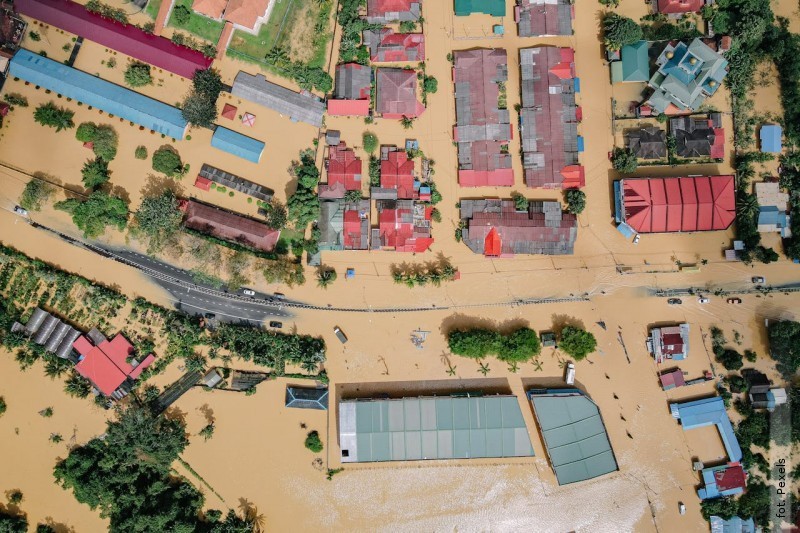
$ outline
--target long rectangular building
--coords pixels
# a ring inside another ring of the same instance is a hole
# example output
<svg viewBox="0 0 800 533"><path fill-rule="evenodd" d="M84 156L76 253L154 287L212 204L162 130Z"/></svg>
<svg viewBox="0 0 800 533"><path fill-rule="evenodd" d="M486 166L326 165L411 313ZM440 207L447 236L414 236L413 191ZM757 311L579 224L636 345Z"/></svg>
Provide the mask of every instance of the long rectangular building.
<svg viewBox="0 0 800 533"><path fill-rule="evenodd" d="M274 249L280 236L280 230L271 228L263 223L245 216L193 200L180 200L180 208L184 213L183 225L189 229L214 236L221 239L241 244L259 250L270 252Z"/></svg>
<svg viewBox="0 0 800 533"><path fill-rule="evenodd" d="M579 164L579 142L577 127L581 112L575 101L576 84L574 52L571 48L543 47L520 49L522 105L520 112L520 124L525 182L529 187L542 188L579 188L585 184L584 168Z"/></svg>
<svg viewBox="0 0 800 533"><path fill-rule="evenodd" d="M20 79L104 111L178 140L182 140L188 124L179 109L110 82L23 49L17 52L10 64L10 76Z"/></svg>
<svg viewBox="0 0 800 533"><path fill-rule="evenodd" d="M311 93L298 93L268 81L262 74L254 75L241 71L235 77L232 87L231 94L238 97L271 109L283 115L287 115L292 121L298 121L307 123L318 128L322 126L322 118L326 108L325 104Z"/></svg>
<svg viewBox="0 0 800 533"><path fill-rule="evenodd" d="M340 445L343 463L363 462L516 457L527 457L535 455L516 396L507 395L485 396L465 396L413 397L390 399L342 400L339 404Z"/></svg>

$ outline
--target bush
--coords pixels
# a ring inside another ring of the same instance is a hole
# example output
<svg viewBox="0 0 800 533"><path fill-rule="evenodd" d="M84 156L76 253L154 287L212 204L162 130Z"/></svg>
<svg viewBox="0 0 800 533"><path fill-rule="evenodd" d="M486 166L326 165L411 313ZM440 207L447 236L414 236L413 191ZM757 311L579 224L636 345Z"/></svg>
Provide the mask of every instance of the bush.
<svg viewBox="0 0 800 533"><path fill-rule="evenodd" d="M559 348L572 357L577 361L581 360L591 353L595 351L597 344L596 340L593 334L577 327L565 326L561 332L561 338L559 344Z"/></svg>
<svg viewBox="0 0 800 533"><path fill-rule="evenodd" d="M105 125L101 125L96 128L95 137L92 141L93 143L93 151L95 155L107 161L110 161L114 159L116 155L118 146L118 137L116 131L111 126Z"/></svg>
<svg viewBox="0 0 800 533"><path fill-rule="evenodd" d="M742 368L743 364L743 360L742 355L735 350L731 349L723 349L721 353L715 354L715 359L727 370L733 371Z"/></svg>
<svg viewBox="0 0 800 533"><path fill-rule="evenodd" d="M496 331L480 328L475 328L467 330L456 330L448 333L448 345L451 352L457 355L475 359L482 359L490 355L496 355L499 360L506 362L519 362L528 361L540 353L541 347L537 333L526 326L515 330L507 335L503 335Z"/></svg>
<svg viewBox="0 0 800 533"><path fill-rule="evenodd" d="M580 214L585 209L586 203L586 197L584 192L578 189L567 189L565 193L568 211L576 215Z"/></svg>
<svg viewBox="0 0 800 533"><path fill-rule="evenodd" d="M423 91L426 93L433 94L438 91L438 82L436 78L432 76L425 76L423 82Z"/></svg>
<svg viewBox="0 0 800 533"><path fill-rule="evenodd" d="M603 18L604 41L605 46L610 50L618 50L627 45L632 44L642 39L643 33L641 27L632 19L613 13L609 13Z"/></svg>
<svg viewBox="0 0 800 533"><path fill-rule="evenodd" d="M95 138L97 127L96 123L90 122L84 122L79 125L76 130L76 139L82 142L91 142Z"/></svg>
<svg viewBox="0 0 800 533"><path fill-rule="evenodd" d="M137 61L131 61L125 71L124 76L124 81L128 86L136 88L152 84L153 80L151 74L150 65ZM184 6L177 6L175 10Z"/></svg>
<svg viewBox="0 0 800 533"><path fill-rule="evenodd" d="M20 197L20 206L30 211L39 211L44 203L48 201L56 193L56 187L41 179L34 178L27 183Z"/></svg>
<svg viewBox="0 0 800 533"><path fill-rule="evenodd" d="M366 152L371 154L377 149L378 145L378 141L377 137L374 133L368 132L364 132L362 140L363 142L363 148Z"/></svg>
<svg viewBox="0 0 800 533"><path fill-rule="evenodd" d="M146 147L142 145L139 145L135 150L135 154L134 154L136 159L145 160L148 156L148 152Z"/></svg>
<svg viewBox="0 0 800 533"><path fill-rule="evenodd" d="M310 431L305 440L305 447L311 451L315 453L319 453L323 450L323 445L318 432L316 431Z"/></svg>
<svg viewBox="0 0 800 533"><path fill-rule="evenodd" d="M170 177L174 177L181 174L183 170L183 163L178 152L173 148L169 146L162 146L153 153L152 158L152 168L158 172L160 172Z"/></svg>
<svg viewBox="0 0 800 533"><path fill-rule="evenodd" d="M8 93L4 95L4 99L8 104L12 106L23 107L28 107L28 101L26 97L18 93Z"/></svg>
<svg viewBox="0 0 800 533"><path fill-rule="evenodd" d="M42 125L55 128L57 132L75 127L73 120L74 112L67 109L56 106L52 101L37 107L34 113L34 121Z"/></svg>
<svg viewBox="0 0 800 533"><path fill-rule="evenodd" d="M632 173L637 169L638 165L636 154L630 148L623 148L615 147L612 153L612 160L613 168L621 173Z"/></svg>
<svg viewBox="0 0 800 533"><path fill-rule="evenodd" d="M7 405L5 401L4 397L0 396L0 416L1 416L5 413L7 409Z"/></svg>
<svg viewBox="0 0 800 533"><path fill-rule="evenodd" d="M519 211L527 211L529 207L529 201L526 197L519 193L514 193L512 196L515 205L515 209Z"/></svg>
<svg viewBox="0 0 800 533"><path fill-rule="evenodd" d="M184 25L190 21L191 17L191 12L187 7L182 5L178 5L173 8L173 16L177 24Z"/></svg>
<svg viewBox="0 0 800 533"><path fill-rule="evenodd" d="M93 189L109 181L110 177L108 164L103 158L94 158L96 159L87 161L82 168L82 180L86 188Z"/></svg>

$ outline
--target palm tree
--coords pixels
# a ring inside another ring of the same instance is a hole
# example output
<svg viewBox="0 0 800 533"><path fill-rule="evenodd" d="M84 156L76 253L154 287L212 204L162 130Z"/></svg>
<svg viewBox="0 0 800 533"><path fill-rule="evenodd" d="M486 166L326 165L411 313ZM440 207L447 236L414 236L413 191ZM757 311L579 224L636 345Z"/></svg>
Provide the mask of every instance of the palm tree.
<svg viewBox="0 0 800 533"><path fill-rule="evenodd" d="M404 115L403 114L401 121L401 125L402 125L404 129L408 129L412 128L413 124L413 118L410 118Z"/></svg>
<svg viewBox="0 0 800 533"><path fill-rule="evenodd" d="M490 367L489 369L488 363L483 363L479 362L479 372L481 372L483 376L486 376L490 371Z"/></svg>
<svg viewBox="0 0 800 533"><path fill-rule="evenodd" d="M517 361L513 361L509 364L508 370L512 373L517 373L519 369L518 363Z"/></svg>
<svg viewBox="0 0 800 533"><path fill-rule="evenodd" d="M325 289L338 278L337 274L334 269L324 267L320 267L317 272L317 282L318 286Z"/></svg>
<svg viewBox="0 0 800 533"><path fill-rule="evenodd" d="M745 193L739 195L737 202L737 214L739 217L751 219L755 218L758 215L759 207L757 196L753 194L743 194Z"/></svg>
<svg viewBox="0 0 800 533"><path fill-rule="evenodd" d="M404 274L399 270L393 270L392 273L392 277L394 282L399 284L404 283Z"/></svg>
<svg viewBox="0 0 800 533"><path fill-rule="evenodd" d="M531 361L533 362L534 370L537 371L542 371L542 365L538 358Z"/></svg>

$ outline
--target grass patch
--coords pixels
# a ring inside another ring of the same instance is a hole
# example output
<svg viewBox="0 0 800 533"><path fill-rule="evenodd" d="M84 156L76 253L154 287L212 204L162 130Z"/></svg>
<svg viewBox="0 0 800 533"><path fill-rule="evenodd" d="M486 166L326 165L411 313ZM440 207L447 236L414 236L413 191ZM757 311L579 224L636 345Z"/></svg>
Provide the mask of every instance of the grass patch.
<svg viewBox="0 0 800 533"><path fill-rule="evenodd" d="M239 30L235 30L230 43L229 48L257 59L264 59L268 51L276 45L282 23L295 2L295 0L277 0L267 22L261 26L259 32L255 35Z"/></svg>
<svg viewBox="0 0 800 533"><path fill-rule="evenodd" d="M146 15L155 20L163 0L150 0L147 5L144 11Z"/></svg>
<svg viewBox="0 0 800 533"><path fill-rule="evenodd" d="M182 29L191 33L202 39L216 43L221 35L224 24L221 22L213 20L192 11L192 0L176 0L168 22L168 26ZM175 9L179 6L186 7L191 13L189 20L184 24L179 24L175 16Z"/></svg>

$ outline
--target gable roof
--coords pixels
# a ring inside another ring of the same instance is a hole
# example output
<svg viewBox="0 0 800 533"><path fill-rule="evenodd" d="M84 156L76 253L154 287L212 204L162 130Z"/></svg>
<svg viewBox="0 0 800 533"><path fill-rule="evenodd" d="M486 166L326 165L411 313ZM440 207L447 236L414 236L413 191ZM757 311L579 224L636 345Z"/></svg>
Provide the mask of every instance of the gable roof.
<svg viewBox="0 0 800 533"><path fill-rule="evenodd" d="M372 71L370 67L354 63L339 64L336 68L336 76L334 94L334 99L355 100L369 100Z"/></svg>
<svg viewBox="0 0 800 533"><path fill-rule="evenodd" d="M369 221L370 207L369 200L363 199L358 202L348 202L341 198L329 198L321 197L320 204L320 214L318 225L321 235L319 241L319 250L365 250L369 248L369 236L370 230Z"/></svg>
<svg viewBox="0 0 800 533"><path fill-rule="evenodd" d="M268 252L273 250L280 236L280 230L273 229L263 223L244 216L193 200L180 200L180 206L184 213L183 225L196 231L213 235L221 239L239 243Z"/></svg>
<svg viewBox="0 0 800 533"><path fill-rule="evenodd" d="M504 0L455 0L454 11L456 16L467 16L476 13L480 13L496 17L502 17L506 15L506 8Z"/></svg>
<svg viewBox="0 0 800 533"><path fill-rule="evenodd" d="M147 354L141 362L127 360L134 355L134 349L130 342L121 334L117 334L113 339L104 341L96 346L92 345L88 338L82 337L72 346L81 353L81 357L75 368L78 373L93 383L95 387L105 395L110 396L129 377L136 379L144 369L148 367L155 358L152 354ZM136 363L135 367L130 363Z"/></svg>
<svg viewBox="0 0 800 533"><path fill-rule="evenodd" d="M643 40L621 48L621 79L612 81L631 82L647 82L650 78L649 55L649 43Z"/></svg>
<svg viewBox="0 0 800 533"><path fill-rule="evenodd" d="M666 140L666 132L655 126L650 126L634 130L627 133L627 147L635 153L637 158L644 159L661 159L667 157Z"/></svg>
<svg viewBox="0 0 800 533"><path fill-rule="evenodd" d="M518 26L518 32L521 37L566 35L573 35L572 22L574 15L574 5L568 0L521 0L515 7L515 20Z"/></svg>
<svg viewBox="0 0 800 533"><path fill-rule="evenodd" d="M330 147L327 162L327 185L330 186L341 184L345 191L361 191L361 180L363 164L360 158L356 157L355 152L351 149L347 148L346 143L340 142L338 145Z"/></svg>
<svg viewBox="0 0 800 533"><path fill-rule="evenodd" d="M211 146L221 150L227 152L254 163L258 163L265 146L263 142L241 134L223 127L217 126L214 131L211 141Z"/></svg>
<svg viewBox="0 0 800 533"><path fill-rule="evenodd" d="M221 19L223 13L228 4L228 0L194 0L192 6L192 10L198 13L213 19Z"/></svg>
<svg viewBox="0 0 800 533"><path fill-rule="evenodd" d="M233 95L268 108L284 115L288 115L291 120L304 122L316 127L321 127L322 119L325 109L325 104L316 97L309 93L297 93L267 80L262 74L254 75L241 71L235 77L231 91Z"/></svg>
<svg viewBox="0 0 800 533"><path fill-rule="evenodd" d="M202 53L174 43L168 39L150 34L131 24L126 25L116 21L88 11L84 6L70 0L15 0L14 5L17 12L84 38L165 70L190 79L196 70L209 68L213 59L205 57Z"/></svg>
<svg viewBox="0 0 800 533"><path fill-rule="evenodd" d="M762 126L759 132L762 152L771 153L780 153L782 150L782 129L780 125L771 124L767 124Z"/></svg>
<svg viewBox="0 0 800 533"><path fill-rule="evenodd" d="M224 16L225 20L237 25L254 30L259 18L264 17L271 0L229 0Z"/></svg>
<svg viewBox="0 0 800 533"><path fill-rule="evenodd" d="M424 33L394 33L391 28L384 27L378 30L367 29L363 33L363 43L370 51L370 59L374 62L390 62L425 61L425 46Z"/></svg>
<svg viewBox="0 0 800 533"><path fill-rule="evenodd" d="M413 159L409 158L407 152L394 147L381 146L381 164L380 187L386 189L396 189L398 199L416 199L419 195L417 188L415 186L414 169L415 165Z"/></svg>
<svg viewBox="0 0 800 533"><path fill-rule="evenodd" d="M418 0L367 0L367 15L366 20L370 23L384 23L400 21L418 21L421 13L421 2Z"/></svg>
<svg viewBox="0 0 800 533"><path fill-rule="evenodd" d="M405 116L411 118L417 117L424 112L425 108L416 98L417 76L414 70L390 68L378 68L377 73L377 80L376 85L377 95L376 112L380 114L385 118L399 119Z"/></svg>
<svg viewBox="0 0 800 533"><path fill-rule="evenodd" d="M691 158L696 157L707 157L722 158L724 154L724 129L713 127L713 121L705 117L700 118L687 116L670 118L669 124L671 133L675 138L676 154L681 157Z"/></svg>
<svg viewBox="0 0 800 533"><path fill-rule="evenodd" d="M402 252L425 252L432 244L434 239L431 237L430 226L432 208L411 200L376 200L376 206L378 213L378 227L372 230L372 249L387 248Z"/></svg>
<svg viewBox="0 0 800 533"><path fill-rule="evenodd" d="M739 462L742 457L742 452L721 397L712 397L699 400L679 403L670 403L670 409L673 417L679 420L684 430L688 430L715 424L719 432L728 457L731 462Z"/></svg>
<svg viewBox="0 0 800 533"><path fill-rule="evenodd" d="M657 9L659 13L670 14L676 14L698 12L700 11L704 4L704 0L657 0Z"/></svg>

